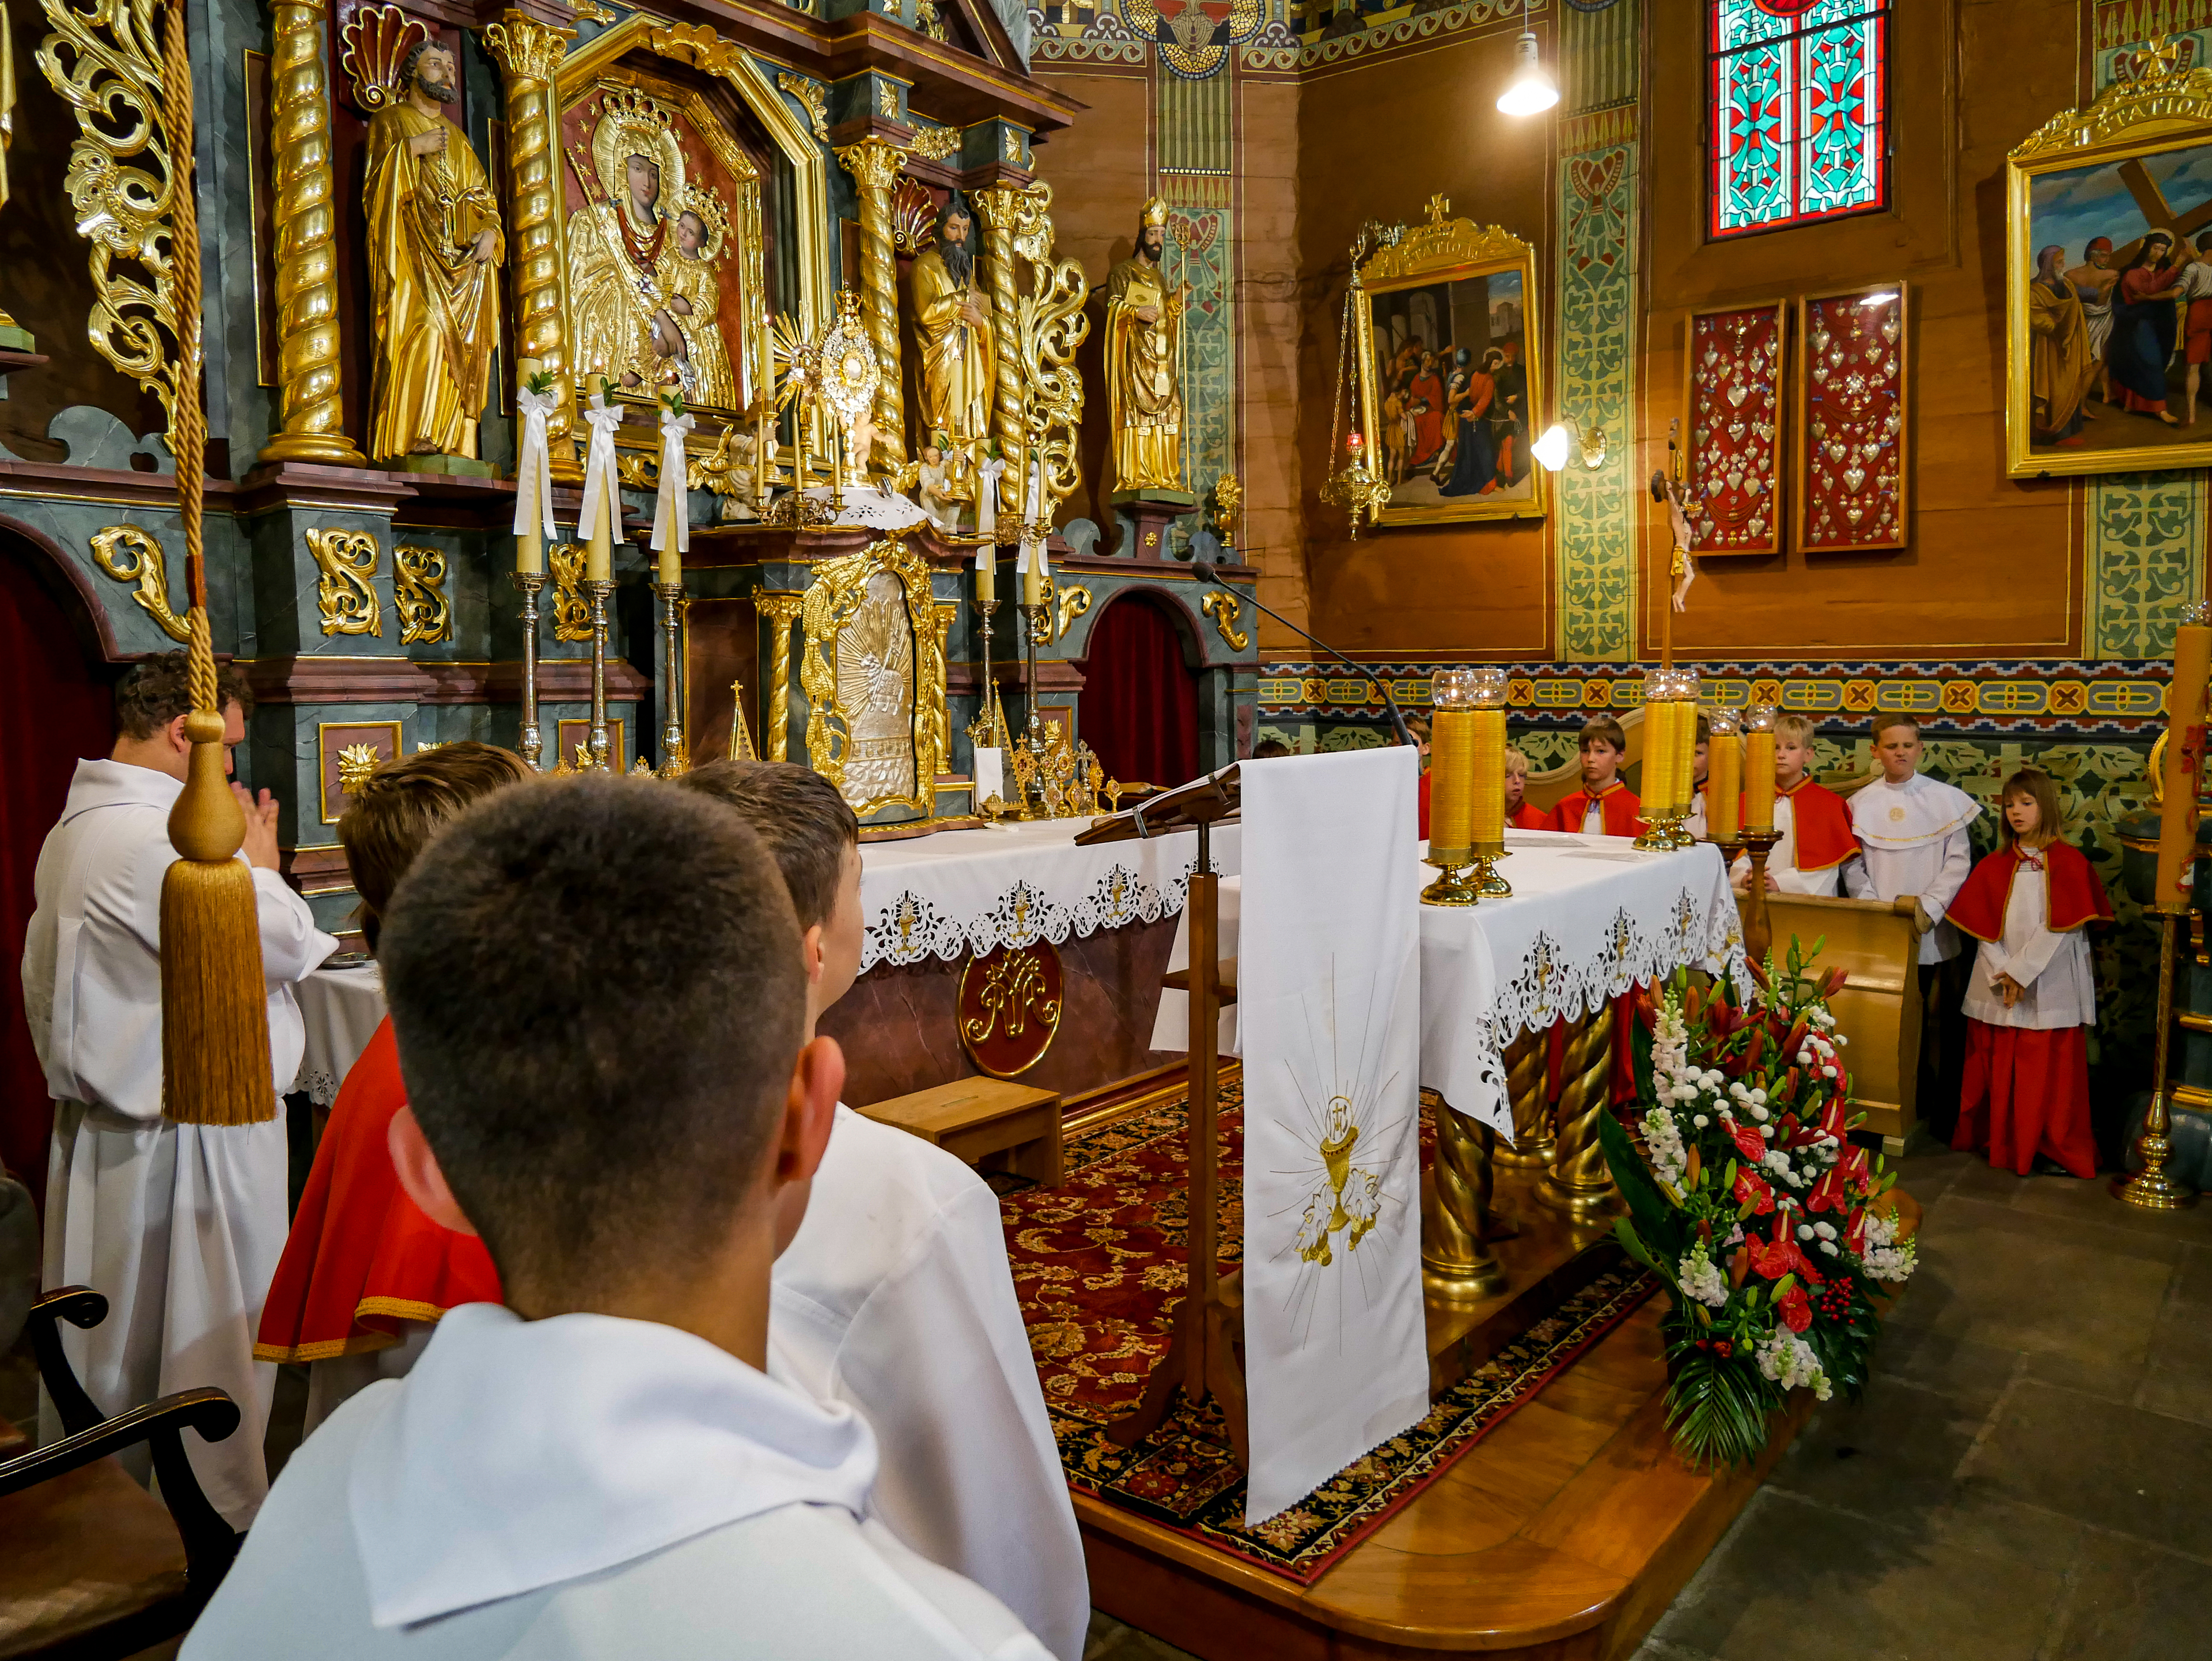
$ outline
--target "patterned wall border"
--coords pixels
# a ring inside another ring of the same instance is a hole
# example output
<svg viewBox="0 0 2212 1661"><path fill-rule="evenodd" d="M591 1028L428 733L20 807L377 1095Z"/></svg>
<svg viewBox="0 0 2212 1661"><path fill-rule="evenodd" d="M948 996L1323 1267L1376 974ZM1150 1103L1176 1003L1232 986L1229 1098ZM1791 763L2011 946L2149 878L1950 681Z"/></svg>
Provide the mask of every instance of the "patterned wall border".
<svg viewBox="0 0 2212 1661"><path fill-rule="evenodd" d="M1463 33L1516 32L1522 27L1522 0L1470 0L1425 10L1426 0L1366 13L1347 31L1328 37L1324 28L1296 33L1277 16L1248 37L1173 46L1173 62L1147 33L1166 12L1164 7L1139 3L1139 18L1132 21L1121 0L1103 0L1095 6L1060 0L1030 10L1032 59L1039 63L1146 66L1158 56L1173 74L1195 80L1217 73L1231 52L1239 70L1274 76L1339 70L1412 50L1427 50ZM1528 15L1540 17L1553 10L1551 0L1528 0Z"/></svg>
<svg viewBox="0 0 2212 1661"><path fill-rule="evenodd" d="M1732 708L1762 701L1818 718L1823 728L1864 730L1875 712L1911 712L1931 729L1948 733L2148 737L2161 728L2170 663L2156 660L2100 662L2060 660L1698 664L1707 701ZM1534 724L1574 725L1595 710L1632 709L1641 703L1643 665L1598 666L1514 666L1509 681L1510 707ZM1382 719L1382 699L1371 682L1353 677L1340 665L1283 660L1261 665L1256 689L1261 717ZM1375 666L1402 707L1427 704L1431 674L1443 664L1396 662Z"/></svg>

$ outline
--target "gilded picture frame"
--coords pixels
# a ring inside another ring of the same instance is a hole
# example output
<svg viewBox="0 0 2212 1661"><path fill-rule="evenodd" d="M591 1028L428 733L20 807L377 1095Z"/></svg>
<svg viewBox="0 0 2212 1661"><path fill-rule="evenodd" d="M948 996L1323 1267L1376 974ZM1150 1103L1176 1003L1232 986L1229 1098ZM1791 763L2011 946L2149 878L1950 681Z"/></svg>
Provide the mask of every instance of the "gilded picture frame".
<svg viewBox="0 0 2212 1661"><path fill-rule="evenodd" d="M1376 478L1390 485L1390 496L1372 516L1383 527L1474 520L1543 519L1548 514L1552 480L1530 452L1545 408L1540 335L1542 298L1534 247L1504 228L1448 217L1449 204L1432 198L1427 223L1409 228L1362 263L1355 323L1361 422Z"/></svg>
<svg viewBox="0 0 2212 1661"><path fill-rule="evenodd" d="M2010 478L2070 476L2212 465L2212 70L2184 68L2191 43L2159 40L2122 60L2124 75L2087 107L2063 112L2009 153L2007 162L2006 376L2007 472ZM2193 422L2187 409L2192 371L2200 383Z"/></svg>
<svg viewBox="0 0 2212 1661"><path fill-rule="evenodd" d="M865 824L935 818L935 785L951 753L946 699L945 625L933 596L930 568L925 558L896 538L886 538L857 553L820 563L801 605L800 687L808 704L805 734L808 764L835 783Z"/></svg>

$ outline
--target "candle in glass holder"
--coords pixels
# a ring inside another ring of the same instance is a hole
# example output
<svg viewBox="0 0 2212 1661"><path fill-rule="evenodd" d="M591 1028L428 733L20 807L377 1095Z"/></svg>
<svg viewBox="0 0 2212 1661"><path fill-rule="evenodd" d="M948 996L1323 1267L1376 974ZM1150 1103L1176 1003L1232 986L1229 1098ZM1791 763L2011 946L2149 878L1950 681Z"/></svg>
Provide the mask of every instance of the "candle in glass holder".
<svg viewBox="0 0 2212 1661"><path fill-rule="evenodd" d="M1757 705L1751 709L1745 719L1743 830L1766 834L1774 830L1775 770L1775 709L1770 705Z"/></svg>
<svg viewBox="0 0 2212 1661"><path fill-rule="evenodd" d="M1678 704L1674 735L1676 758L1672 776L1675 789L1670 808L1674 813L1687 816L1696 794L1695 757L1698 703L1701 691L1700 678L1695 668L1679 668L1674 672L1670 694Z"/></svg>
<svg viewBox="0 0 2212 1661"><path fill-rule="evenodd" d="M1441 865L1468 864L1475 842L1475 798L1479 786L1474 672L1465 667L1438 670L1431 679L1432 700L1429 863ZM1502 738L1495 764L1502 804L1503 759Z"/></svg>
<svg viewBox="0 0 2212 1661"><path fill-rule="evenodd" d="M1663 672L1652 672L1644 678L1645 699L1642 735L1642 798L1647 818L1671 811L1674 789L1673 773L1676 751L1674 732L1678 706L1666 695L1669 679Z"/></svg>
<svg viewBox="0 0 2212 1661"><path fill-rule="evenodd" d="M1731 710L1717 709L1711 720L1707 818L1708 836L1715 843L1735 843L1740 839L1742 805L1741 796L1744 770L1744 741L1737 717Z"/></svg>
<svg viewBox="0 0 2212 1661"><path fill-rule="evenodd" d="M1507 674L1502 666L1486 666L1468 671L1469 691L1474 707L1469 713L1472 724L1472 773L1471 846L1478 854L1498 855L1504 851L1504 824Z"/></svg>

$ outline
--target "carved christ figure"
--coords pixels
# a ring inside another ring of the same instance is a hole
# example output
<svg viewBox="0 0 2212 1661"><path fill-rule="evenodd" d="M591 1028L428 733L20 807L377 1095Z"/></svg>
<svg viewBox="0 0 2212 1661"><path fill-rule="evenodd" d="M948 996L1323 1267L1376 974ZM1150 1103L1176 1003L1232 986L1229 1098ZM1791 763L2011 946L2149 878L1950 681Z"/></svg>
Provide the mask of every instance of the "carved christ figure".
<svg viewBox="0 0 2212 1661"><path fill-rule="evenodd" d="M441 111L459 98L453 54L432 40L412 48L398 72L398 99L370 119L366 199L374 346L369 455L379 462L427 453L476 457L477 423L487 399L489 362L497 343L497 266L505 251L497 207L483 168L459 129Z"/></svg>
<svg viewBox="0 0 2212 1661"><path fill-rule="evenodd" d="M955 499L966 498L969 478L989 435L995 381L994 321L988 295L975 285L974 221L965 197L955 190L939 212L936 243L913 261L910 279L916 330L921 346L921 429L945 435L945 493Z"/></svg>
<svg viewBox="0 0 2212 1661"><path fill-rule="evenodd" d="M1157 196L1144 204L1133 256L1114 267L1108 279L1105 356L1116 492L1184 489L1181 441L1182 404L1179 382L1179 350L1184 307L1184 290L1168 290L1159 265L1166 246L1167 204Z"/></svg>

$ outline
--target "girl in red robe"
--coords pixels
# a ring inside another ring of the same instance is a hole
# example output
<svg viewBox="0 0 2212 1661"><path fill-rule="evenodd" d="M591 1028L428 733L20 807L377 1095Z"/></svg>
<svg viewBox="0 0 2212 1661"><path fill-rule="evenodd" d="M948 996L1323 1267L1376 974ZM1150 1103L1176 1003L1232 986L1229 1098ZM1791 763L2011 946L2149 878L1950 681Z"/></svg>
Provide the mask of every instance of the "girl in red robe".
<svg viewBox="0 0 2212 1661"><path fill-rule="evenodd" d="M2002 844L1975 867L1947 913L1951 922L1981 942L1964 1002L1968 1037L1960 1116L1952 1145L1958 1151L1986 1151L1991 1165L2025 1176L2033 1170L2088 1179L2096 1174L2096 1153L2091 1125L2085 1037L2095 1021L2094 977L2086 924L2114 916L2104 887L2085 855L2057 835L2062 821L2056 786L2040 770L2024 769L2002 787Z"/></svg>
<svg viewBox="0 0 2212 1661"><path fill-rule="evenodd" d="M388 1016L344 1078L322 1136L261 1317L255 1351L258 1360L307 1363L310 1383L305 1428L311 1432L346 1398L377 1379L404 1375L444 1312L464 1303L501 1301L501 1281L481 1240L433 1223L401 1190L387 1147L390 1123L407 1098ZM464 740L380 767L356 793L337 829L361 900L362 930L373 952L382 913L405 871L437 828L477 799L530 774L518 757L493 746Z"/></svg>

